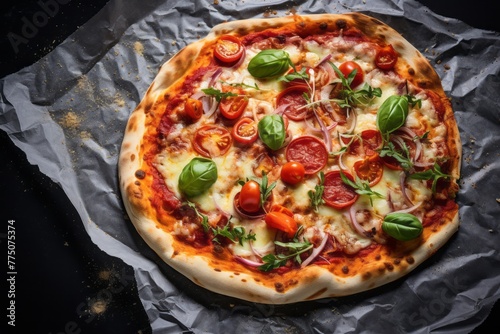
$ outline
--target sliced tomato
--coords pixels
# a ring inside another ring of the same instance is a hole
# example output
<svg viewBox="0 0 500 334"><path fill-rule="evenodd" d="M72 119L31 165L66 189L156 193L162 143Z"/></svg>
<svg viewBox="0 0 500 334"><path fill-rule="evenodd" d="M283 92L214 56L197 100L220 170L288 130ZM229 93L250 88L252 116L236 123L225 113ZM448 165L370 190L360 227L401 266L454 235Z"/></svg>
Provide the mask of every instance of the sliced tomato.
<svg viewBox="0 0 500 334"><path fill-rule="evenodd" d="M231 120L234 120L240 117L244 113L245 109L248 104L248 97L240 95L236 96L232 96L224 98L220 101L219 108L223 117Z"/></svg>
<svg viewBox="0 0 500 334"><path fill-rule="evenodd" d="M276 100L276 104L277 108L285 108L284 113L288 118L294 121L300 121L313 116L312 112L309 108L297 109L307 104L307 100L305 98L303 94L310 95L309 88L307 85L301 84L297 84L289 87L285 89L279 93Z"/></svg>
<svg viewBox="0 0 500 334"><path fill-rule="evenodd" d="M281 179L286 183L294 185L299 183L304 180L305 172L305 168L303 164L299 162L295 161L289 161L282 166L281 171Z"/></svg>
<svg viewBox="0 0 500 334"><path fill-rule="evenodd" d="M227 129L223 127L214 125L206 125L199 128L195 133L192 142L193 148L201 155L207 157L215 157L223 155L228 151L231 146L232 142L231 135Z"/></svg>
<svg viewBox="0 0 500 334"><path fill-rule="evenodd" d="M360 179L368 181L370 186L374 186L376 184L381 180L383 173L383 168L384 164L379 155L375 153L375 154L368 156L364 159L355 162L353 166L354 170L356 174Z"/></svg>
<svg viewBox="0 0 500 334"><path fill-rule="evenodd" d="M292 140L287 146L285 154L287 160L301 163L305 170L305 174L308 175L313 174L323 169L327 162L328 158L328 153L324 142L313 136L301 136Z"/></svg>
<svg viewBox="0 0 500 334"><path fill-rule="evenodd" d="M247 145L252 143L256 141L258 137L258 133L257 126L256 122L252 119L247 117L244 117L239 120L234 126L231 133L234 140L239 143Z"/></svg>
<svg viewBox="0 0 500 334"><path fill-rule="evenodd" d="M185 103L185 111L187 115L191 120L196 121L200 119L203 113L203 106L201 101L197 99L189 98L188 98Z"/></svg>
<svg viewBox="0 0 500 334"><path fill-rule="evenodd" d="M288 237L292 238L298 230L298 226L294 218L284 213L276 211L273 211L266 214L264 219L267 225L271 227L282 231L286 233Z"/></svg>
<svg viewBox="0 0 500 334"><path fill-rule="evenodd" d="M386 70L392 70L397 62L398 58L397 52L393 49L392 45L388 45L387 47L380 49L377 53L375 57L375 64L379 69Z"/></svg>
<svg viewBox="0 0 500 334"><path fill-rule="evenodd" d="M294 216L293 212L289 209L282 205L278 204L273 204L271 208L271 212L280 212L285 214L293 218Z"/></svg>
<svg viewBox="0 0 500 334"><path fill-rule="evenodd" d="M352 88L359 86L364 80L364 72L362 68L361 68L359 64L353 61L346 61L339 66L339 69L347 80L348 76L356 69L356 73L350 85L351 89Z"/></svg>
<svg viewBox="0 0 500 334"><path fill-rule="evenodd" d="M222 35L217 42L214 50L214 54L215 58L222 62L226 64L233 63L237 62L242 56L244 51L242 44L239 38L235 36L231 35Z"/></svg>
<svg viewBox="0 0 500 334"><path fill-rule="evenodd" d="M357 200L359 196L353 188L343 182L341 178L340 171L332 171L325 174L324 179L324 186L323 199L327 205L336 209L342 209L350 206ZM347 172L343 172L345 176L351 180L354 180L351 174Z"/></svg>
<svg viewBox="0 0 500 334"><path fill-rule="evenodd" d="M262 207L260 202L261 198L260 185L256 181L250 180L245 183L242 188L240 192L239 203L242 209L247 212L254 213L258 211Z"/></svg>
<svg viewBox="0 0 500 334"><path fill-rule="evenodd" d="M352 142L349 147L348 152L353 155L367 155L369 156L375 154L377 150L381 148L382 144L382 138L381 133L377 130L370 129L360 132L359 138L355 138ZM343 142L347 145L351 139L351 138L342 138Z"/></svg>

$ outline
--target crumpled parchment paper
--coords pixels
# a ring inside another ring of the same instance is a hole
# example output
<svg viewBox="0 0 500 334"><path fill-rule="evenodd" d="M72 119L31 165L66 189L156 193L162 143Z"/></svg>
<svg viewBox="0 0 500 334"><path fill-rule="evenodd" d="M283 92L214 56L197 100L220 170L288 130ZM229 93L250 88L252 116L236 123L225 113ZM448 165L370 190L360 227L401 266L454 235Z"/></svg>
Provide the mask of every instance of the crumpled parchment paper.
<svg viewBox="0 0 500 334"><path fill-rule="evenodd" d="M500 37L498 33L474 29L459 21L439 16L414 1L382 0L360 1L320 1L180 0L164 1L112 0L94 17L38 63L0 80L0 127L40 170L61 186L77 210L93 242L110 255L118 257L133 267L141 300L150 320L153 332L172 333L186 332L203 333L245 332L277 333L415 332L442 332L467 333L483 321L496 300L500 298L500 258L499 254L500 180ZM129 115L141 99L161 65L184 46L206 35L213 26L227 20L284 16L296 12L300 14L359 11L377 18L396 29L429 59L442 79L444 88L452 101L463 144L461 188L457 200L460 206L461 227L456 235L430 259L406 277L383 287L353 296L281 306L255 304L214 294L195 285L162 263L135 232L123 209L117 181L117 160L125 125Z"/></svg>

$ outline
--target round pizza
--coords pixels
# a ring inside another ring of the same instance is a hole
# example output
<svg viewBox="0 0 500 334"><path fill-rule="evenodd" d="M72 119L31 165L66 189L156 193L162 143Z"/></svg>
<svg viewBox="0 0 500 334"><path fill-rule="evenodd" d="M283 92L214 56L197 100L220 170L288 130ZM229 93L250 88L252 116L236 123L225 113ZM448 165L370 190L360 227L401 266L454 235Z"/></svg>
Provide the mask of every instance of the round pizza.
<svg viewBox="0 0 500 334"><path fill-rule="evenodd" d="M358 13L343 14L296 15L280 18L243 20L224 23L213 28L207 36L185 47L163 65L141 102L131 114L126 128L119 161L120 186L128 215L140 235L162 260L198 285L214 292L254 302L281 304L348 295L375 288L404 276L438 250L459 229L458 207L455 201L461 158L460 138L449 99L445 95L439 77L423 55L397 32L377 19Z"/></svg>

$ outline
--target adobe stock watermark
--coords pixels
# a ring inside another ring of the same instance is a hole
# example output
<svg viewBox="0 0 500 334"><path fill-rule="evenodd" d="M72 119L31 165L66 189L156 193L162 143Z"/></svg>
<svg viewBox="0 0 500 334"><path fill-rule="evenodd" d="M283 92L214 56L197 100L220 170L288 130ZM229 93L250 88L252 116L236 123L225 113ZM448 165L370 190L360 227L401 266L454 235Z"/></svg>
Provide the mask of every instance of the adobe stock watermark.
<svg viewBox="0 0 500 334"><path fill-rule="evenodd" d="M71 0L38 0L37 3L41 10L35 12L31 17L22 16L21 20L22 24L20 34L13 32L8 32L7 37L16 55L19 51L19 45L28 44L30 39L34 38L38 34L40 29L47 25L51 17L55 17L59 13L60 5L68 4Z"/></svg>
<svg viewBox="0 0 500 334"><path fill-rule="evenodd" d="M422 328L426 327L431 323L450 311L451 305L455 302L455 298L460 292L465 290L468 287L459 281L459 277L455 277L450 281L442 281L446 285L435 290L433 294L433 298L408 315L408 323L415 328Z"/></svg>

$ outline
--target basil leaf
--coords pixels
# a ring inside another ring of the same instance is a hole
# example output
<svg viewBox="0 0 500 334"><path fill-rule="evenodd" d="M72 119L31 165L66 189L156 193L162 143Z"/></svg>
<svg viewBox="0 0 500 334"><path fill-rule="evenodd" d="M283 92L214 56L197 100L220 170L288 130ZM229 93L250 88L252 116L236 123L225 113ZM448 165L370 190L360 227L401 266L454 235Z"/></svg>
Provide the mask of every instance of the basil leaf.
<svg viewBox="0 0 500 334"><path fill-rule="evenodd" d="M402 241L406 241L417 238L422 232L423 228L422 224L417 217L411 214L407 213L390 213L385 216L382 226L383 231L392 237L398 240Z"/></svg>
<svg viewBox="0 0 500 334"><path fill-rule="evenodd" d="M258 131L260 139L264 142L265 146L266 145L273 150L278 150L283 144L285 139L286 133L283 119L280 115L274 114L272 115L267 115L259 121L258 126Z"/></svg>
<svg viewBox="0 0 500 334"><path fill-rule="evenodd" d="M272 77L283 74L290 67L291 61L288 53L282 50L272 49L267 49L260 52L254 57L250 61L248 65L248 70L251 75L257 78L261 78Z"/></svg>
<svg viewBox="0 0 500 334"><path fill-rule="evenodd" d="M401 127L405 123L408 113L408 100L406 96L392 95L385 100L380 107L377 114L376 121L377 126L381 133L386 136Z"/></svg>
<svg viewBox="0 0 500 334"><path fill-rule="evenodd" d="M183 169L179 177L179 181L178 183L180 191L189 197L200 195L207 190L216 182L218 175L216 164L210 159L200 157L196 157L191 160Z"/></svg>

